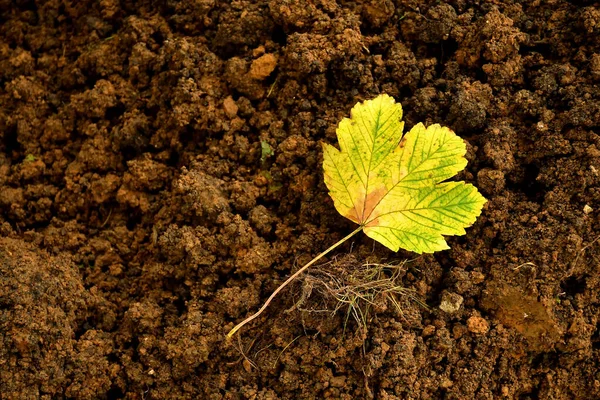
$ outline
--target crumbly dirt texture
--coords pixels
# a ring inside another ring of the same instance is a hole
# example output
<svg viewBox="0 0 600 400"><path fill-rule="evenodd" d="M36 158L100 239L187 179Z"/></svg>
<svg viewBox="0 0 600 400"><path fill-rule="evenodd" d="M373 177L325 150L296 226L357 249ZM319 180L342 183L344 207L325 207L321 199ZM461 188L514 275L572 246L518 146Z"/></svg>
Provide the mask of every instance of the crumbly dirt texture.
<svg viewBox="0 0 600 400"><path fill-rule="evenodd" d="M25 1L0 0L0 399L9 399L587 399L600 398L600 3L593 1L341 0ZM392 307L373 309L365 333L341 312L333 314L292 307L302 294L302 281L285 290L264 314L228 343L224 336L235 324L255 311L285 277L356 227L336 212L323 184L321 142L335 143L335 127L355 103L382 93L390 94L403 104L407 128L419 122L446 124L467 141L469 166L457 178L475 184L489 200L479 220L461 237L449 238L452 250L418 257L408 252L392 253L363 235L336 250L361 262L381 263L411 260L398 280L428 307L408 302L403 313Z"/></svg>

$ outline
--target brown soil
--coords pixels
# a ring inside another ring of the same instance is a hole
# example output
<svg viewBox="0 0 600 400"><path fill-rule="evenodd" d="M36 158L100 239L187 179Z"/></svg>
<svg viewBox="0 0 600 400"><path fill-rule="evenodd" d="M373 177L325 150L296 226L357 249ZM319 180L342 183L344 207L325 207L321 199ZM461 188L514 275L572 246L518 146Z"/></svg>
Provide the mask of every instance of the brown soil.
<svg viewBox="0 0 600 400"><path fill-rule="evenodd" d="M594 1L364 0L355 1L313 0L58 1L0 0L0 399L499 399L600 399L600 4ZM448 239L453 250L425 256L391 252L363 236L344 246L336 254L352 253L357 261L380 263L411 259L399 280L430 308L408 304L403 314L391 307L372 310L365 334L341 311L333 315L291 308L302 292L301 281L282 295L232 343L225 343L226 331L257 308L290 272L354 229L353 223L336 214L321 178L321 142L335 143L335 126L356 102L387 92L404 105L407 128L419 122L447 124L467 141L469 165L459 178L476 184L489 200L479 221L463 236Z"/></svg>

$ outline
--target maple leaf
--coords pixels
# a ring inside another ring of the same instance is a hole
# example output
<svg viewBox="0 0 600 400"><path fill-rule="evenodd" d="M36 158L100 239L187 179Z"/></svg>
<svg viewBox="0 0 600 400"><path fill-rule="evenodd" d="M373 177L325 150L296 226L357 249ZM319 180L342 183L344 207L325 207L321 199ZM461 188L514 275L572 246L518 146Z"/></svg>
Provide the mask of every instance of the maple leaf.
<svg viewBox="0 0 600 400"><path fill-rule="evenodd" d="M420 122L403 136L402 107L391 97L384 94L374 99L356 104L351 111L351 118L344 118L338 126L337 133L340 149L324 143L324 178L336 209L344 216L360 225L366 235L395 251L401 248L418 253L430 253L449 248L443 235L464 235L466 227L472 225L480 214L486 200L473 185L462 182L443 182L463 169L468 161L464 158L466 147L464 141L448 128L436 124L426 127Z"/></svg>

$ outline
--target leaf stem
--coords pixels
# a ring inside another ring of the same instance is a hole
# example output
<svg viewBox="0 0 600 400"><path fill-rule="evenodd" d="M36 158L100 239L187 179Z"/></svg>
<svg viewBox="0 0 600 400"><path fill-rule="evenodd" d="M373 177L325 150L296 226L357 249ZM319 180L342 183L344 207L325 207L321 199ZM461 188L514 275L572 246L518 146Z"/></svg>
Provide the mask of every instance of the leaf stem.
<svg viewBox="0 0 600 400"><path fill-rule="evenodd" d="M242 327L262 314L263 312L280 291L284 288L301 274L312 265L333 250L345 242L359 232L363 230L363 226L361 225L351 233L315 257L292 275L274 291L259 310L254 314L250 316L235 326L227 335L227 339L229 339Z"/></svg>

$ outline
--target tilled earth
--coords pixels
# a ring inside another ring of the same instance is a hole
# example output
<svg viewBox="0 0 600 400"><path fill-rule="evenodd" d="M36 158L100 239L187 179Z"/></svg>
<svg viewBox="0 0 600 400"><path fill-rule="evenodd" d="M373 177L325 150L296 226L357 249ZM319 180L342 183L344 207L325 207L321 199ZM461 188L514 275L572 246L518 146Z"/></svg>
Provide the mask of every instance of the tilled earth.
<svg viewBox="0 0 600 400"><path fill-rule="evenodd" d="M0 0L0 399L591 399L600 398L600 7L595 1L526 1L306 0L62 1ZM294 306L303 293L302 280L285 291L258 320L248 326L229 344L225 333L257 308L287 275L354 229L353 224L337 214L323 184L321 142L336 143L335 127L355 103L385 92L403 104L407 128L419 122L446 124L467 141L469 165L457 178L475 184L489 200L478 222L462 237L448 238L452 250L418 257L408 252L393 253L362 235L335 252L358 263L408 262L398 280L418 301L404 301L402 313L393 307L373 309L363 327L341 310L332 314Z"/></svg>

